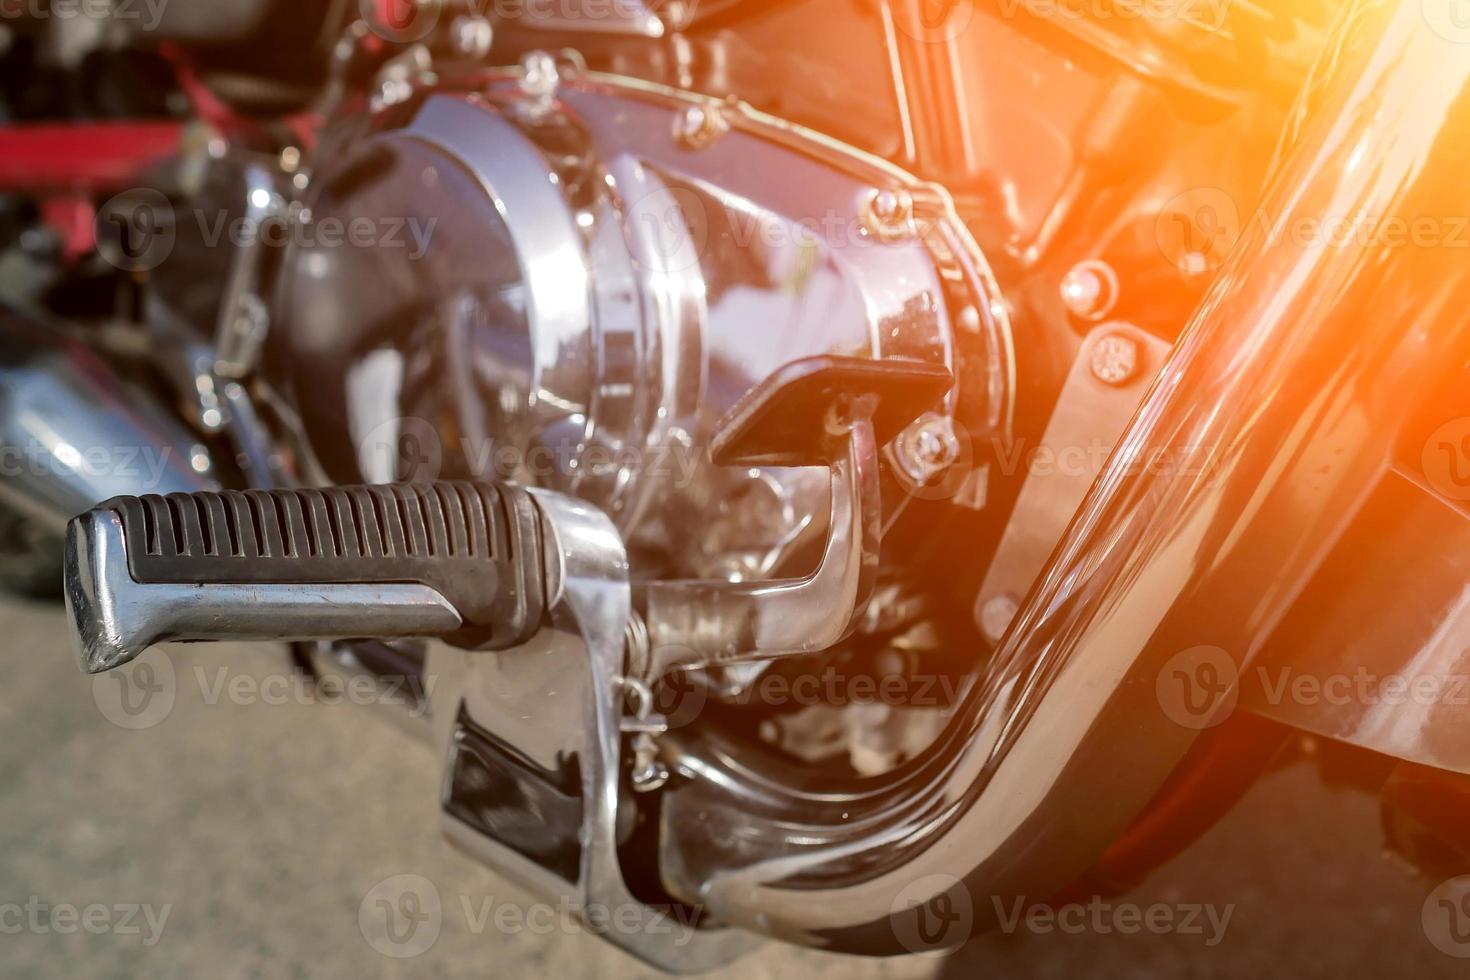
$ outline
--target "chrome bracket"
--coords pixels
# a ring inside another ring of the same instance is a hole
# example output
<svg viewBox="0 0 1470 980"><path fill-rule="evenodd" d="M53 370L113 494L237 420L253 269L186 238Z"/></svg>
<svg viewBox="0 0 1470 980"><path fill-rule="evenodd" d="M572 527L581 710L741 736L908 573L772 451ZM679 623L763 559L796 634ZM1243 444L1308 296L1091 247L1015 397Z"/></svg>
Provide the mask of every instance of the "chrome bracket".
<svg viewBox="0 0 1470 980"><path fill-rule="evenodd" d="M647 655L629 671L651 685L673 670L812 653L828 649L850 635L867 606L877 577L882 536L879 449L942 398L954 382L947 370L923 363L818 357L792 363L757 387L722 421L710 452L716 463L734 466L828 466L833 474L828 536L818 567L807 577L763 582L682 581L651 583L644 588L643 607L648 634Z"/></svg>
<svg viewBox="0 0 1470 980"><path fill-rule="evenodd" d="M626 552L614 524L599 509L554 492L533 490L544 519L551 621L525 646L495 654L436 649L428 670L439 677L434 695L436 736L448 759L442 797L446 835L457 847L583 918L585 926L628 952L667 972L700 973L725 964L752 950L760 941L746 932L693 924L692 910L671 900L666 906L650 905L631 894L618 855L636 816L623 764L626 683L623 677L625 631L632 612Z"/></svg>
<svg viewBox="0 0 1470 980"><path fill-rule="evenodd" d="M265 227L268 222L283 220L287 210L287 202L279 191L272 167L260 162L251 162L245 166L244 185L245 218L251 233L248 241L241 245L226 283L217 326L214 374L223 379L240 379L249 375L257 363L269 324L269 310L260 292L262 272L269 247L266 241Z"/></svg>

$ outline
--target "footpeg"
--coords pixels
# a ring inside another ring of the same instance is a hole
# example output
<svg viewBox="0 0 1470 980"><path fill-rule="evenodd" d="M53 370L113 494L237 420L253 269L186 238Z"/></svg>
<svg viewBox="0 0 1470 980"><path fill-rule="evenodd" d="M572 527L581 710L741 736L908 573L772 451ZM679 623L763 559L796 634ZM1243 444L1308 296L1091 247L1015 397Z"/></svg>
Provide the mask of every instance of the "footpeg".
<svg viewBox="0 0 1470 980"><path fill-rule="evenodd" d="M541 515L531 495L514 485L443 484L185 494L116 498L75 519L68 530L66 573L67 602L85 670L95 674L127 664L156 643L170 641L281 640L436 637L469 649L505 649L523 644L538 630L547 611Z"/></svg>

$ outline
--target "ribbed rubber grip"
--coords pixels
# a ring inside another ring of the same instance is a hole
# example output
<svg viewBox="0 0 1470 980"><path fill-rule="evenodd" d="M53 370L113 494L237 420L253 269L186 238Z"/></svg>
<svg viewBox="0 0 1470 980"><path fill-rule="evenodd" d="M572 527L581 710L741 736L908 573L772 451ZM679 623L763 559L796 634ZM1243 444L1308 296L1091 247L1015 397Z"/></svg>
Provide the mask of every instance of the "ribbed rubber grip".
<svg viewBox="0 0 1470 980"><path fill-rule="evenodd" d="M436 590L458 609L466 628L449 640L464 647L499 649L522 644L536 631L546 611L540 515L532 496L517 485L458 483L185 494L117 498L102 505L121 516L130 572L138 583L201 584L313 584L420 583Z"/></svg>

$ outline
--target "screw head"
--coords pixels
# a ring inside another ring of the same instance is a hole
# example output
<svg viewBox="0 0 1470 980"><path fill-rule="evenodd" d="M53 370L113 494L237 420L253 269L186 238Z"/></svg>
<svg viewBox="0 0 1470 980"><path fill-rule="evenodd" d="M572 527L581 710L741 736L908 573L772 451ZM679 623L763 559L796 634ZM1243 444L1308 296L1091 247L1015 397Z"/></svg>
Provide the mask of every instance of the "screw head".
<svg viewBox="0 0 1470 980"><path fill-rule="evenodd" d="M951 419L939 416L930 416L920 420L899 436L895 444L895 456L905 475L916 484L924 485L939 476L960 458L961 447Z"/></svg>
<svg viewBox="0 0 1470 980"><path fill-rule="evenodd" d="M915 444L915 455L921 461L930 465L937 465L943 462L947 455L947 445L940 435L931 429L925 428L918 434Z"/></svg>
<svg viewBox="0 0 1470 980"><path fill-rule="evenodd" d="M460 16L451 24L451 34L456 51L468 57L479 58L488 54L492 46L494 37L493 27L490 21L482 17L472 16Z"/></svg>
<svg viewBox="0 0 1470 980"><path fill-rule="evenodd" d="M881 190L876 193L873 199L872 209L876 218L885 221L892 221L900 219L903 214L904 203L897 192L890 190Z"/></svg>
<svg viewBox="0 0 1470 980"><path fill-rule="evenodd" d="M1139 371L1140 351L1137 342L1122 334L1114 333L1102 338L1094 347L1090 356L1090 367L1093 374L1099 381L1112 386L1121 386L1133 379Z"/></svg>
<svg viewBox="0 0 1470 980"><path fill-rule="evenodd" d="M902 240L913 236L917 231L914 221L914 205L912 195L907 189L880 189L870 191L862 211L863 222L866 229L877 238L884 241Z"/></svg>
<svg viewBox="0 0 1470 980"><path fill-rule="evenodd" d="M683 146L689 149L702 149L711 145L729 131L729 123L724 114L716 105L694 105L686 108L676 118L674 128L675 139Z"/></svg>

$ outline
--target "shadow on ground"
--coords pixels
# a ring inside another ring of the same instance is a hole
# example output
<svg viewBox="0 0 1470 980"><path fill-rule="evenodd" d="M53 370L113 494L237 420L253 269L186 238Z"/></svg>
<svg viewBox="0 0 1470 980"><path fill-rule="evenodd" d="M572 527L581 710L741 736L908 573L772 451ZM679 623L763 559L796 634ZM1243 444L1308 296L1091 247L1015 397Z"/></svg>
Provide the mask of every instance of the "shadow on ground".
<svg viewBox="0 0 1470 980"><path fill-rule="evenodd" d="M438 766L428 749L406 739L370 709L312 703L294 688L279 652L262 648L173 648L150 683L170 696L124 706L111 679L89 680L77 672L60 609L41 605L0 604L0 652L8 685L0 709L0 974L9 977L215 977L307 978L546 976L559 979L649 976L646 968L540 910L532 897L457 854L442 839L436 811ZM1309 768L1301 765L1269 777L1220 827L1121 903L1229 907L1229 923L1212 946L1212 934L1028 931L986 936L947 961L917 958L876 962L770 946L717 975L728 978L1128 977L1463 976L1465 964L1433 950L1418 923L1427 888L1380 859L1373 800L1320 786ZM436 930L383 954L359 919L385 881L405 874L430 882L440 904Z"/></svg>

